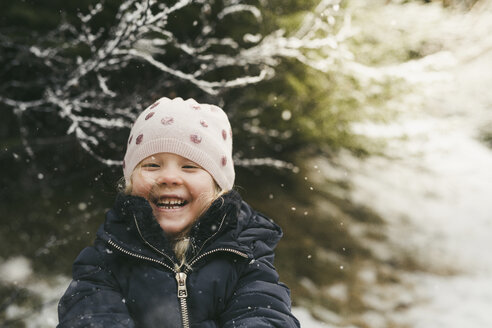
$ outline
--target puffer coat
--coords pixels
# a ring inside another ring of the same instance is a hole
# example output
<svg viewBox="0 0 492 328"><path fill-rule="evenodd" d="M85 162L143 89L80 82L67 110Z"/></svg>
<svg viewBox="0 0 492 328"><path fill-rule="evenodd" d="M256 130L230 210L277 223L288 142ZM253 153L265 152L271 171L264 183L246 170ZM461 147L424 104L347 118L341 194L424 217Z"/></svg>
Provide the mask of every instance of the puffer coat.
<svg viewBox="0 0 492 328"><path fill-rule="evenodd" d="M290 293L287 287L278 281L278 275L273 265L273 250L283 233L275 223L254 210L242 200L237 192L231 191L216 200L192 227L190 234L190 247L187 254L188 265L178 269L176 258L162 230L152 214L152 208L144 198L126 195L118 195L114 208L107 213L105 222L98 231L94 246L85 248L75 260L73 268L73 280L59 303L59 327L158 327L162 328L189 327L258 327L299 327L299 323L290 311Z"/></svg>

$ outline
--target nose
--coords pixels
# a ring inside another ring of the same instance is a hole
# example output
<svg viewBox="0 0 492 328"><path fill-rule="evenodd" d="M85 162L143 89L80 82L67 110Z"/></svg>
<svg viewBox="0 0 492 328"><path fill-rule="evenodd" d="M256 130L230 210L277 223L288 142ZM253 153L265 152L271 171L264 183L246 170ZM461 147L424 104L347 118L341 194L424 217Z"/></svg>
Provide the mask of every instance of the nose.
<svg viewBox="0 0 492 328"><path fill-rule="evenodd" d="M156 180L157 185L167 185L165 186L179 185L183 183L183 181L179 173L176 169L167 167L162 169L161 169L158 176Z"/></svg>

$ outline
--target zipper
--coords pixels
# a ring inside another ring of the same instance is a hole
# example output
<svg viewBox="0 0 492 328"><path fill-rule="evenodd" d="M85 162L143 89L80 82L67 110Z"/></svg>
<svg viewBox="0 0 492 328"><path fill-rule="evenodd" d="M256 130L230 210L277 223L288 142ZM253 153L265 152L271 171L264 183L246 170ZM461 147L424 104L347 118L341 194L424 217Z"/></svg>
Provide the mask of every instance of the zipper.
<svg viewBox="0 0 492 328"><path fill-rule="evenodd" d="M228 248L217 248L204 253L199 256L195 257L189 264L189 268L188 268L184 271L185 273L190 271L193 264L204 257L216 252L222 251L225 252L230 252L240 256L244 258L248 258L248 255L244 253L234 249Z"/></svg>
<svg viewBox="0 0 492 328"><path fill-rule="evenodd" d="M177 272L175 277L178 285L178 288L177 295L180 303L182 319L183 327L185 328L189 328L189 318L187 304L187 295L188 297L186 283L187 274L184 272Z"/></svg>
<svg viewBox="0 0 492 328"><path fill-rule="evenodd" d="M139 259L153 262L161 265L168 269L176 274L175 276L177 283L177 295L180 305L183 328L189 328L190 326L188 310L187 303L187 299L188 295L186 283L187 275L191 270L192 265L204 257L217 252L229 252L240 256L244 258L248 258L248 255L242 252L229 248L219 248L211 250L200 255L194 258L190 263L187 268L183 271L177 271L167 264L163 262L150 257L144 256L127 250L123 248L110 239L109 238L108 244L119 251L125 254Z"/></svg>
<svg viewBox="0 0 492 328"><path fill-rule="evenodd" d="M220 249L215 249L204 253L194 259L187 267L183 272L176 272L176 278L178 286L178 297L180 301L181 311L183 323L183 328L189 328L189 320L187 304L187 296L188 296L186 284L187 273L191 270L192 265L202 258L213 253L221 251L231 252L235 254L239 255L245 258L249 257L245 254L237 250L226 248L218 248Z"/></svg>
<svg viewBox="0 0 492 328"><path fill-rule="evenodd" d="M183 328L189 328L189 318L187 306L187 292L186 281L187 275L185 272L181 272L177 271L165 263L156 259L138 254L127 250L123 248L114 242L110 238L107 243L119 251L129 256L144 260L150 261L161 265L168 269L176 274L177 288L177 295L180 305Z"/></svg>
<svg viewBox="0 0 492 328"><path fill-rule="evenodd" d="M136 258L153 262L161 265L167 268L173 272L176 272L172 267L167 264L163 262L150 257L145 256L135 253L134 253L123 248L114 242L110 239L109 238L108 243L110 245L119 251L125 254Z"/></svg>

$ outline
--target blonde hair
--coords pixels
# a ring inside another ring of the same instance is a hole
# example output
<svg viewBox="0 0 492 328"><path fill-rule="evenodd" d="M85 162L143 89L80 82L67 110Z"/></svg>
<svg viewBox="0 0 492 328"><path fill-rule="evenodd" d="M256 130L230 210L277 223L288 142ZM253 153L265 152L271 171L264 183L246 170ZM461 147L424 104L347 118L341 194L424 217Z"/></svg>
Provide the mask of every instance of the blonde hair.
<svg viewBox="0 0 492 328"><path fill-rule="evenodd" d="M173 249L176 256L179 262L179 264L175 264L175 269L179 271L182 267L187 265L187 261L186 254L191 244L190 242L190 238L186 237L187 238L181 238L174 241Z"/></svg>

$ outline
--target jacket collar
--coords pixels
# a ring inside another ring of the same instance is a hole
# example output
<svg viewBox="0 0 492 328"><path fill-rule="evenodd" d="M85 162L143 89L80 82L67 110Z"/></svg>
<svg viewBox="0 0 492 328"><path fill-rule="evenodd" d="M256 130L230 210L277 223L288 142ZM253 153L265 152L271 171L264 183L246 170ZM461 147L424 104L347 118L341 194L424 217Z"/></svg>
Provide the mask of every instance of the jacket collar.
<svg viewBox="0 0 492 328"><path fill-rule="evenodd" d="M114 207L108 214L103 230L127 248L140 252L149 246L159 253L176 261L170 240L153 216L152 209L147 200L141 197L130 195L119 194L116 199ZM190 238L191 246L187 255L191 257L204 250L216 240L220 238L222 242L230 246L236 244L233 231L236 227L242 203L240 195L235 191L230 191L215 200L207 210L193 225L190 231Z"/></svg>
<svg viewBox="0 0 492 328"><path fill-rule="evenodd" d="M232 190L216 199L202 216L195 222L190 231L190 241L192 246L189 250L188 256L192 256L196 255L208 245L213 243L218 237L224 235L224 232L232 230L236 227L242 201L241 197L236 191Z"/></svg>

